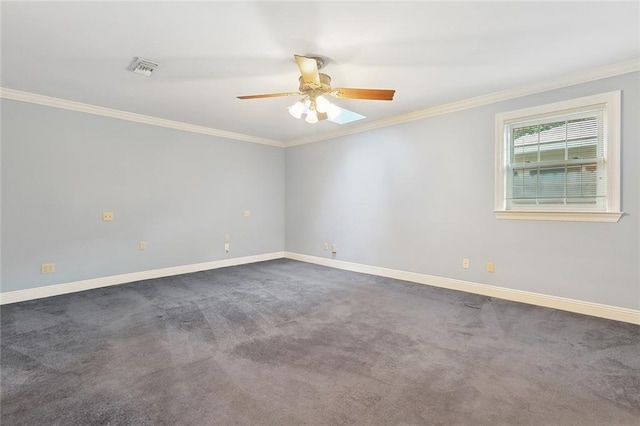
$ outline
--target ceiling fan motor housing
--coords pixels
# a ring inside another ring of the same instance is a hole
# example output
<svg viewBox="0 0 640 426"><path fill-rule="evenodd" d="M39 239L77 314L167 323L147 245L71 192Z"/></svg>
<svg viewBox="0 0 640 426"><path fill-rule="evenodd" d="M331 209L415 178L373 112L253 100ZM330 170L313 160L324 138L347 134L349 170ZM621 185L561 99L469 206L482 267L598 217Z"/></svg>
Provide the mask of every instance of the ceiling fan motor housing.
<svg viewBox="0 0 640 426"><path fill-rule="evenodd" d="M328 75L323 73L319 73L319 79L320 83L310 82L304 82L302 75L299 79L300 84L299 89L300 92L308 95L311 97L315 97L327 93L331 91L331 79Z"/></svg>

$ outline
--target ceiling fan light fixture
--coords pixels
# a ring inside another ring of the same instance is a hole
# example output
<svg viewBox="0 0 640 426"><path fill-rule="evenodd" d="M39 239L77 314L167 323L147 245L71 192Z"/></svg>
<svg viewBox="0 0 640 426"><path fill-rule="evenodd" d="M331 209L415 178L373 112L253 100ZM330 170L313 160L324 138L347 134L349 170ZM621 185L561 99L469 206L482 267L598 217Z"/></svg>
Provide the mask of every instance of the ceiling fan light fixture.
<svg viewBox="0 0 640 426"><path fill-rule="evenodd" d="M318 118L316 110L310 110L307 114L305 121L308 123L313 124L317 123L318 122Z"/></svg>
<svg viewBox="0 0 640 426"><path fill-rule="evenodd" d="M290 114L297 119L300 119L305 109L305 105L301 102L300 101L288 108Z"/></svg>
<svg viewBox="0 0 640 426"><path fill-rule="evenodd" d="M332 105L327 99L320 95L316 97L316 108L318 112L322 113L326 113Z"/></svg>

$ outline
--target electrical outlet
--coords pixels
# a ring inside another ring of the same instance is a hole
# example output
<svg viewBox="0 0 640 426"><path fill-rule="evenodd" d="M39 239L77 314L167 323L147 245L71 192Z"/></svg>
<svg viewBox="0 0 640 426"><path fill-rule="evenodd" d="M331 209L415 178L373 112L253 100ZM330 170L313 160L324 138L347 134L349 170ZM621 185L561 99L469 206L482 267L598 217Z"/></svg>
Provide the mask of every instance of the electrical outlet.
<svg viewBox="0 0 640 426"><path fill-rule="evenodd" d="M102 215L102 220L105 221L113 221L114 219L114 213L112 212L103 212Z"/></svg>
<svg viewBox="0 0 640 426"><path fill-rule="evenodd" d="M329 248L329 245L326 241L323 245L323 249L326 250L330 249Z"/></svg>
<svg viewBox="0 0 640 426"><path fill-rule="evenodd" d="M230 245L229 243L225 243L224 248L226 253L229 253L230 249Z"/></svg>
<svg viewBox="0 0 640 426"><path fill-rule="evenodd" d="M251 215L251 211L249 210L244 210L244 217L250 217Z"/></svg>
<svg viewBox="0 0 640 426"><path fill-rule="evenodd" d="M465 258L462 261L462 267L465 269L469 269L470 267L470 260Z"/></svg>
<svg viewBox="0 0 640 426"><path fill-rule="evenodd" d="M146 250L147 248L147 242L145 241L141 241L139 244L139 250L142 251Z"/></svg>
<svg viewBox="0 0 640 426"><path fill-rule="evenodd" d="M486 267L487 272L492 273L494 272L494 263L492 262L487 262Z"/></svg>
<svg viewBox="0 0 640 426"><path fill-rule="evenodd" d="M337 254L338 249L337 244L332 244L331 248L331 252L335 254L336 252Z"/></svg>
<svg viewBox="0 0 640 426"><path fill-rule="evenodd" d="M224 237L224 242L226 243L230 242L230 234L226 233Z"/></svg>
<svg viewBox="0 0 640 426"><path fill-rule="evenodd" d="M55 264L53 263L47 263L45 264L41 264L41 274L50 274L55 272Z"/></svg>

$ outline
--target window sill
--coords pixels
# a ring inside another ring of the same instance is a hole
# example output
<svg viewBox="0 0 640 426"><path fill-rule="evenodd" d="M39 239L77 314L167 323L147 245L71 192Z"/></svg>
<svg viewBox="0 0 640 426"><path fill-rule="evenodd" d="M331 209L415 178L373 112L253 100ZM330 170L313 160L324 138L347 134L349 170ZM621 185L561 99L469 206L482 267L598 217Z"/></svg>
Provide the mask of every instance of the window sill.
<svg viewBox="0 0 640 426"><path fill-rule="evenodd" d="M558 221L591 222L602 222L617 223L623 214L622 212L574 212L552 211L506 211L494 211L496 219L534 220Z"/></svg>

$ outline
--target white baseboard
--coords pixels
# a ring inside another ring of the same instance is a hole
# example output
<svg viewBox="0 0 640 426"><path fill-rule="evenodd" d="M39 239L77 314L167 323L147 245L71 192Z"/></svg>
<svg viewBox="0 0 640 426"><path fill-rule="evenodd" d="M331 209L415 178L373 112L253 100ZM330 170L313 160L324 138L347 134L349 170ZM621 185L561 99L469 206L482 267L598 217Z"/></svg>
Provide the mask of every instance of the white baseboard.
<svg viewBox="0 0 640 426"><path fill-rule="evenodd" d="M595 303L560 297L476 283L472 282L392 269L325 258L289 252L285 252L286 258L340 269L407 281L438 287L456 290L524 303L561 310L598 317L631 323L640 325L640 310L631 309Z"/></svg>
<svg viewBox="0 0 640 426"><path fill-rule="evenodd" d="M226 267L284 258L284 252L271 253L242 257L225 259L201 263L171 267L124 274L72 282L8 292L0 293L0 305L42 298L87 290L132 282L137 281L183 274Z"/></svg>
<svg viewBox="0 0 640 426"><path fill-rule="evenodd" d="M0 305L42 298L149 279L158 278L257 262L286 258L350 271L363 273L477 294L598 317L631 323L640 325L640 311L631 309L536 293L423 274L331 259L289 252L276 252L265 254L219 260L201 263L164 268L53 285L0 293Z"/></svg>

